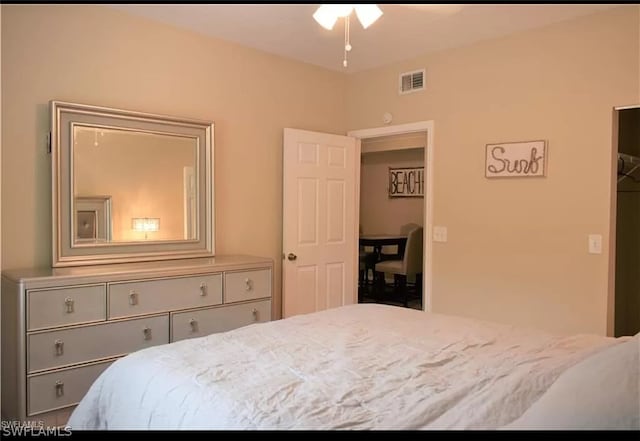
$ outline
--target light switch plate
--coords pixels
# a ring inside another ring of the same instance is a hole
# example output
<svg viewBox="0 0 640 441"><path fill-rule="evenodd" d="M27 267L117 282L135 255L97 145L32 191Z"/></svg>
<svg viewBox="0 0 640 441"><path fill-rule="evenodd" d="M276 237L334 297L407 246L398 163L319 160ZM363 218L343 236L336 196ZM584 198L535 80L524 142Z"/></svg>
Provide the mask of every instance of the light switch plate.
<svg viewBox="0 0 640 441"><path fill-rule="evenodd" d="M441 226L434 226L433 233L433 241L438 242L447 242L447 227Z"/></svg>
<svg viewBox="0 0 640 441"><path fill-rule="evenodd" d="M602 235L598 234L590 234L588 237L588 252L591 254L601 254L602 252Z"/></svg>

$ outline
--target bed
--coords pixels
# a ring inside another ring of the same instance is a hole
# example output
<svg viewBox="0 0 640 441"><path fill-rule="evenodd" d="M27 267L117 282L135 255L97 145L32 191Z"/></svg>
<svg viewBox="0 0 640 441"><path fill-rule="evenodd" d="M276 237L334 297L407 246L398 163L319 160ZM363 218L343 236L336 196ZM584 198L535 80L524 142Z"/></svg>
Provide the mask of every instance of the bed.
<svg viewBox="0 0 640 441"><path fill-rule="evenodd" d="M226 332L140 350L116 361L98 378L72 414L68 424L73 430L200 429L317 429L322 430L423 429L639 428L638 351L640 336L613 338L591 335L557 336L530 329L379 304L356 304L245 327ZM585 400L591 400L590 408L583 409Z"/></svg>

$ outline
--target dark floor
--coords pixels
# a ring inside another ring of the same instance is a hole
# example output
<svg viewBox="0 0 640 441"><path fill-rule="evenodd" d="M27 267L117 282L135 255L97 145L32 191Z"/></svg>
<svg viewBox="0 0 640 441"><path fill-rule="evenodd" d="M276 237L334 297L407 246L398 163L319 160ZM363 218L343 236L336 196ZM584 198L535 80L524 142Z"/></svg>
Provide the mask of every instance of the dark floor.
<svg viewBox="0 0 640 441"><path fill-rule="evenodd" d="M374 286L370 281L369 283L363 284L359 287L359 303L378 303L399 306L404 306L404 294L398 292L391 283L386 283L383 291L380 286ZM418 294L414 286L408 286L409 292L407 306L409 308L422 310L422 300L421 295Z"/></svg>

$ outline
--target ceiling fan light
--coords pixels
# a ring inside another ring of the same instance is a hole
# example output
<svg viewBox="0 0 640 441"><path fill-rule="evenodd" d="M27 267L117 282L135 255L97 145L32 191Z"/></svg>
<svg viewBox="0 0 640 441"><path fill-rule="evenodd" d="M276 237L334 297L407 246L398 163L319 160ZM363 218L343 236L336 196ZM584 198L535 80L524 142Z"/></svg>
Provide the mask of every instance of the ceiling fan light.
<svg viewBox="0 0 640 441"><path fill-rule="evenodd" d="M364 29L368 28L372 24L380 18L383 14L382 10L378 6L374 4L364 4L362 5L356 5L354 8L357 16L360 22Z"/></svg>
<svg viewBox="0 0 640 441"><path fill-rule="evenodd" d="M349 28L350 14L355 10L357 16L364 29L368 28L372 24L383 14L382 10L375 4L357 5L324 4L319 6L312 17L323 27L328 30L331 30L339 18L344 18L345 24L345 40L343 66L347 68L347 55L352 49L349 36Z"/></svg>
<svg viewBox="0 0 640 441"><path fill-rule="evenodd" d="M327 7L331 5L321 5L316 11L313 15L313 18L324 28L331 31L336 22L338 17Z"/></svg>

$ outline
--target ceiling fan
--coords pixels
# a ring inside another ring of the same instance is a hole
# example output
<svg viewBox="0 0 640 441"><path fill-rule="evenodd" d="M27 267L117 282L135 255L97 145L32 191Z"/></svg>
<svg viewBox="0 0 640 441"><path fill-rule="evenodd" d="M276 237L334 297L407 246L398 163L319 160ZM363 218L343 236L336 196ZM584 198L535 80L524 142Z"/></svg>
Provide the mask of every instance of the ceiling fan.
<svg viewBox="0 0 640 441"><path fill-rule="evenodd" d="M354 11L362 27L366 29L378 20L383 15L383 11L375 4L323 4L314 12L313 17L317 23L327 30L332 30L335 24L339 18L344 18L345 22L345 31L344 48L343 67L348 67L347 54L353 49L350 40L350 16ZM395 6L402 6L423 11L433 12L445 14L451 14L457 12L462 9L462 5L450 4L399 4Z"/></svg>

